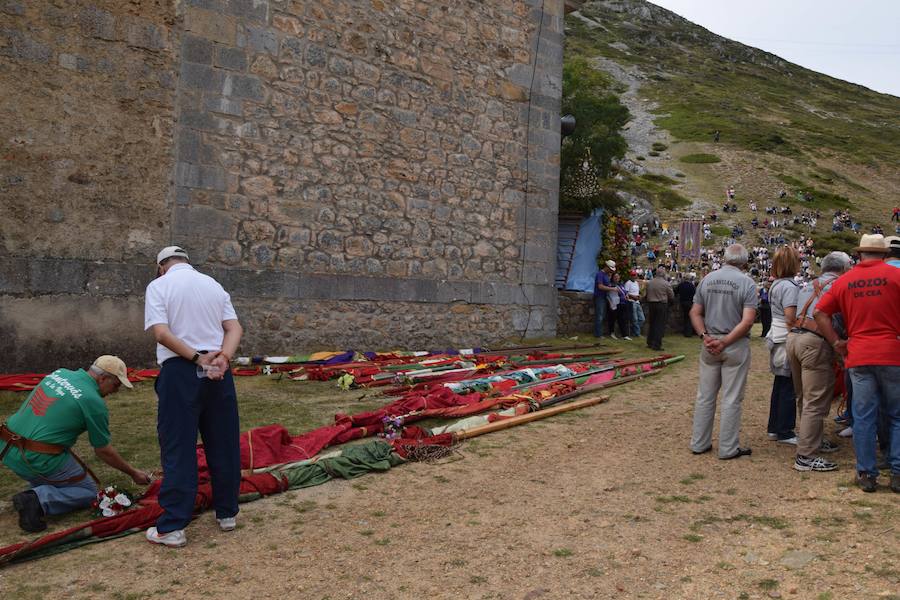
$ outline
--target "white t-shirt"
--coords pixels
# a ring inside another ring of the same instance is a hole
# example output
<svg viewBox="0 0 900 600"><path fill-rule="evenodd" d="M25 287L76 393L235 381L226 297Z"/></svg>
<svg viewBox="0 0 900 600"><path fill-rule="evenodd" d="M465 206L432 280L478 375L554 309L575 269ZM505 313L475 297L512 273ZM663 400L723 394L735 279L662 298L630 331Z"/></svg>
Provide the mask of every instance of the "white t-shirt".
<svg viewBox="0 0 900 600"><path fill-rule="evenodd" d="M630 279L624 284L624 288L627 295L631 295L640 296L640 289L639 284L635 281ZM635 302L634 300L630 300L628 301Z"/></svg>
<svg viewBox="0 0 900 600"><path fill-rule="evenodd" d="M157 324L166 324L175 336L196 350L220 351L224 337L223 321L237 319L229 294L212 278L198 272L188 263L180 263L171 267L165 275L156 279L147 286L145 300L145 331ZM160 364L178 354L157 343L157 359Z"/></svg>

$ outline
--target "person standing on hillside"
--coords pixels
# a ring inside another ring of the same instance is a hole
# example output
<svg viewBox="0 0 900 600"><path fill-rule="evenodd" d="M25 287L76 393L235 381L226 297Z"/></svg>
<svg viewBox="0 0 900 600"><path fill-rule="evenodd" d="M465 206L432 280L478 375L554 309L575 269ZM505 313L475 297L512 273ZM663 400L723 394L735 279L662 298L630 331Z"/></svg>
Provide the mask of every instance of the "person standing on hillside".
<svg viewBox="0 0 900 600"><path fill-rule="evenodd" d="M894 222L900 222L900 207L895 206L892 211L891 221Z"/></svg>
<svg viewBox="0 0 900 600"><path fill-rule="evenodd" d="M824 420L829 411L834 393L835 378L834 357L831 347L819 331L813 316L816 305L821 297L841 275L850 268L851 261L849 256L842 252L832 252L822 260L822 274L797 293L797 319L788 336L786 345L796 397L800 406L800 419L794 468L799 471L831 471L837 468L836 464L822 458L819 454L837 451L839 447L824 437Z"/></svg>
<svg viewBox="0 0 900 600"><path fill-rule="evenodd" d="M748 261L748 251L739 243L727 247L724 254L725 266L703 278L697 288L690 315L693 326L703 344L700 357L699 381L694 411L690 448L695 455L711 451L717 394L722 390L718 455L720 459L726 460L752 454L751 448L739 446L742 406L750 363L749 331L755 319L758 300L755 283L743 271Z"/></svg>
<svg viewBox="0 0 900 600"><path fill-rule="evenodd" d="M198 469L196 449L198 431L202 438L210 475L216 519L221 530L230 531L235 528L240 480L239 420L236 393L230 369L230 361L237 349L243 331L228 294L213 278L198 272L189 264L188 254L179 247L169 246L157 255L159 277L148 285L145 297L145 330L152 330L157 343L157 358L161 369L155 385L158 398L158 433L164 477L159 494L159 503L164 512L146 534L149 542L174 547L184 546L187 542L184 530L193 517L198 481Z"/></svg>
<svg viewBox="0 0 900 600"><path fill-rule="evenodd" d="M693 304L693 300L696 290L693 274L689 274L681 280L674 293L678 298L682 316L682 327L684 337L692 337L694 333L690 318L690 310Z"/></svg>
<svg viewBox="0 0 900 600"><path fill-rule="evenodd" d="M647 337L647 347L657 351L662 351L662 341L664 336L668 315L668 305L674 301L674 293L671 286L666 278L666 271L664 267L658 267L655 272L655 276L647 285L646 297L649 309L649 327Z"/></svg>
<svg viewBox="0 0 900 600"><path fill-rule="evenodd" d="M632 269L629 278L624 285L629 304L631 308L631 336L638 337L641 335L642 326L645 320L643 309L640 302L640 286L636 279L638 273Z"/></svg>
<svg viewBox="0 0 900 600"><path fill-rule="evenodd" d="M595 312L594 327L594 337L602 340L608 305L607 300L607 294L612 291L616 290L611 281L610 276L616 268L616 263L611 260L607 260L602 267L595 275L595 282L593 294Z"/></svg>
<svg viewBox="0 0 900 600"><path fill-rule="evenodd" d="M900 494L900 309L900 270L882 261L889 252L882 235L863 235L858 248L860 262L835 282L829 291L822 296L813 315L820 331L830 345L845 358L853 389L853 442L856 455L857 484L865 492L876 492L878 472L876 465L876 432L880 416L887 421L886 458L891 470L891 490ZM832 325L831 318L837 312L842 314L849 339L845 341L839 338Z"/></svg>
<svg viewBox="0 0 900 600"><path fill-rule="evenodd" d="M769 301L769 290L772 283L767 279L759 289L759 309L760 319L762 326L762 330L761 337L765 338L767 335L771 326L772 317L770 304Z"/></svg>
<svg viewBox="0 0 900 600"><path fill-rule="evenodd" d="M107 464L131 477L136 484L143 485L150 483L150 476L145 472L134 468L120 456L110 443L109 410L103 398L117 392L122 385L130 389L125 363L116 356L105 355L97 358L87 370L58 369L43 378L13 415L0 426L0 460L21 478L29 482L31 488L15 495L11 501L19 516L19 527L28 532L38 532L46 529L45 516L62 514L89 507L97 499L98 487L93 475L71 450L81 433L86 432L97 457Z"/></svg>

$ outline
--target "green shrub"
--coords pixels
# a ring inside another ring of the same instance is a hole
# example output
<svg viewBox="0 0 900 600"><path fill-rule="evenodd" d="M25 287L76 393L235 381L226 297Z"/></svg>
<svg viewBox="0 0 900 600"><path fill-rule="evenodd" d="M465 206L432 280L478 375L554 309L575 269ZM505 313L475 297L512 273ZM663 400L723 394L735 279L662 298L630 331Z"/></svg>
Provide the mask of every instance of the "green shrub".
<svg viewBox="0 0 900 600"><path fill-rule="evenodd" d="M669 148L666 144L659 142L654 142L652 145L652 150L659 152L665 151Z"/></svg>
<svg viewBox="0 0 900 600"><path fill-rule="evenodd" d="M656 157L660 156L660 153L652 150L648 152L648 155L652 157Z"/></svg>
<svg viewBox="0 0 900 600"><path fill-rule="evenodd" d="M677 208L685 207L691 205L691 201L687 198L673 190L666 189L657 193L657 200L662 207L668 210L673 210Z"/></svg>
<svg viewBox="0 0 900 600"><path fill-rule="evenodd" d="M729 227L721 225L714 225L710 227L711 234L722 237L726 237L730 236L732 231Z"/></svg>
<svg viewBox="0 0 900 600"><path fill-rule="evenodd" d="M646 173L642 175L641 174L641 178L652 182L667 185L675 185L680 183L664 175L652 173Z"/></svg>
<svg viewBox="0 0 900 600"><path fill-rule="evenodd" d="M842 251L852 255L860 240L859 236L851 231L846 230L839 232L830 232L819 234L813 232L813 237L816 250L820 255L834 251Z"/></svg>
<svg viewBox="0 0 900 600"><path fill-rule="evenodd" d="M641 161L647 160L646 159L644 156L640 156L640 155L636 157L636 160Z"/></svg>
<svg viewBox="0 0 900 600"><path fill-rule="evenodd" d="M693 164L708 164L721 162L721 159L716 155L705 153L695 153L686 155L680 158L681 162Z"/></svg>

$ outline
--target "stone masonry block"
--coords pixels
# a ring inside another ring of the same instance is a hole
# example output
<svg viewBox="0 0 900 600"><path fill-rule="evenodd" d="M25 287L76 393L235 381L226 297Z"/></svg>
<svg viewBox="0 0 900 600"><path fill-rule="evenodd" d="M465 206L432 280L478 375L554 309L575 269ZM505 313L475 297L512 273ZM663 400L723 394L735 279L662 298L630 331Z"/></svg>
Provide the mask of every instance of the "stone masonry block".
<svg viewBox="0 0 900 600"><path fill-rule="evenodd" d="M4 29L0 29L0 41L4 41L6 44L0 44L0 56L5 56L18 59L41 63L47 63L50 59L52 55L52 51L50 47L45 44L34 39L20 31Z"/></svg>
<svg viewBox="0 0 900 600"><path fill-rule="evenodd" d="M29 276L29 267L27 259L23 258L6 258L0 262L0 293L22 293L27 292Z"/></svg>
<svg viewBox="0 0 900 600"><path fill-rule="evenodd" d="M247 59L245 51L239 48L223 47L219 46L217 49L215 60L215 66L236 71L245 71L247 67Z"/></svg>
<svg viewBox="0 0 900 600"><path fill-rule="evenodd" d="M248 21L265 22L268 16L269 4L268 0L228 0L226 9L228 13Z"/></svg>
<svg viewBox="0 0 900 600"><path fill-rule="evenodd" d="M231 74L227 74L222 89L223 95L253 100L260 101L264 98L264 88L260 79L254 76Z"/></svg>
<svg viewBox="0 0 900 600"><path fill-rule="evenodd" d="M33 259L29 265L30 289L33 293L72 293L79 294L84 293L86 284L86 273L85 264L81 261L66 259Z"/></svg>
<svg viewBox="0 0 900 600"><path fill-rule="evenodd" d="M187 87L207 91L217 91L221 89L223 82L223 73L217 69L204 65L183 62L181 66L181 82Z"/></svg>
<svg viewBox="0 0 900 600"><path fill-rule="evenodd" d="M176 184L180 186L191 188L198 188L216 191L226 191L227 187L226 182L226 173L221 167L200 165L183 162L179 162L176 171Z"/></svg>
<svg viewBox="0 0 900 600"><path fill-rule="evenodd" d="M236 44L237 27L235 17L199 8L190 7L185 11L184 22L185 31L190 32L200 37L231 46Z"/></svg>
<svg viewBox="0 0 900 600"><path fill-rule="evenodd" d="M278 55L279 43L276 33L266 28L247 27L244 34L238 39L238 46L243 47L249 47L253 52L260 53L267 53L271 55Z"/></svg>
<svg viewBox="0 0 900 600"><path fill-rule="evenodd" d="M224 114L234 116L243 116L243 106L241 101L219 96L214 96L206 95L204 98L204 108L210 112Z"/></svg>
<svg viewBox="0 0 900 600"><path fill-rule="evenodd" d="M210 238L217 239L233 239L236 234L237 224L234 217L226 211L221 211L209 206L195 206L185 207L177 206L174 212L173 219L173 235L186 239Z"/></svg>
<svg viewBox="0 0 900 600"><path fill-rule="evenodd" d="M116 23L113 14L95 7L87 7L79 13L78 19L82 34L87 37L91 37L111 41L117 40L116 31Z"/></svg>
<svg viewBox="0 0 900 600"><path fill-rule="evenodd" d="M213 42L190 34L185 34L182 41L182 47L181 52L183 60L190 62L202 64L211 64L213 55Z"/></svg>
<svg viewBox="0 0 900 600"><path fill-rule="evenodd" d="M252 297L267 297L271 298L284 296L285 286L284 273L273 271L230 270L227 274L223 285L233 296Z"/></svg>

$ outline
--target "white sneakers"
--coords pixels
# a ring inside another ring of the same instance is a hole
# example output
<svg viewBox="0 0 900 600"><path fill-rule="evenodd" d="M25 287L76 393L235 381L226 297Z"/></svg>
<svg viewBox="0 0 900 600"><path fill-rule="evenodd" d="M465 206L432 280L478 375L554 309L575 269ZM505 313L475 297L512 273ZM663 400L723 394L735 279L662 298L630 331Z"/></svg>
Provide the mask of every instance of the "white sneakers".
<svg viewBox="0 0 900 600"><path fill-rule="evenodd" d="M177 530L162 534L159 533L156 527L150 527L146 532L146 538L149 542L175 548L184 547L187 543L186 536L184 530ZM228 518L217 518L216 520L221 531L228 532L235 530L236 526L236 517L230 517Z"/></svg>
<svg viewBox="0 0 900 600"><path fill-rule="evenodd" d="M853 436L853 431L852 427L847 427L839 432L838 431L838 436L845 438L848 438Z"/></svg>
<svg viewBox="0 0 900 600"><path fill-rule="evenodd" d="M179 548L185 546L187 542L186 536L183 530L177 530L162 534L158 532L156 527L150 527L146 533L146 538L149 542L166 546Z"/></svg>

